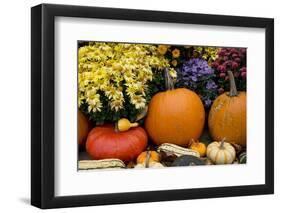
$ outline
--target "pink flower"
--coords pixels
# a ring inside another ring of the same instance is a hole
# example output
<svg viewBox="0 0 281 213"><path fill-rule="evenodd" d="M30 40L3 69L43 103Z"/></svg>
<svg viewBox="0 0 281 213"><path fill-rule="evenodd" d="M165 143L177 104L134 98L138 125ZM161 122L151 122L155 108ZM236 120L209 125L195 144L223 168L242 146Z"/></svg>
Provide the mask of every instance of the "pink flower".
<svg viewBox="0 0 281 213"><path fill-rule="evenodd" d="M222 72L225 72L226 71L226 67L223 65L219 65L217 69Z"/></svg>
<svg viewBox="0 0 281 213"><path fill-rule="evenodd" d="M244 80L246 77L246 72L242 72L241 75Z"/></svg>
<svg viewBox="0 0 281 213"><path fill-rule="evenodd" d="M242 67L240 70L241 73L244 72L246 73L247 70L246 67Z"/></svg>
<svg viewBox="0 0 281 213"><path fill-rule="evenodd" d="M219 77L220 76L222 78L223 78L227 75L224 73L220 73Z"/></svg>
<svg viewBox="0 0 281 213"><path fill-rule="evenodd" d="M238 54L234 53L233 55L232 53L232 58L234 58L238 57Z"/></svg>
<svg viewBox="0 0 281 213"><path fill-rule="evenodd" d="M226 67L231 68L232 64L232 61L230 60L226 61L225 61L223 65Z"/></svg>
<svg viewBox="0 0 281 213"><path fill-rule="evenodd" d="M212 67L217 68L219 65L220 64L216 61L212 63Z"/></svg>
<svg viewBox="0 0 281 213"><path fill-rule="evenodd" d="M233 59L236 61L234 62L240 63L242 61L240 60L242 59L238 58Z"/></svg>
<svg viewBox="0 0 281 213"><path fill-rule="evenodd" d="M224 50L226 49L221 49L218 54L220 56L225 56L226 51Z"/></svg>
<svg viewBox="0 0 281 213"><path fill-rule="evenodd" d="M232 65L232 69L237 69L239 65L238 64L238 63L234 61L234 63L233 61L231 67Z"/></svg>
<svg viewBox="0 0 281 213"><path fill-rule="evenodd" d="M246 48L240 48L240 53L244 55L246 54Z"/></svg>
<svg viewBox="0 0 281 213"><path fill-rule="evenodd" d="M237 49L235 48L231 48L230 52L231 54L238 53Z"/></svg>

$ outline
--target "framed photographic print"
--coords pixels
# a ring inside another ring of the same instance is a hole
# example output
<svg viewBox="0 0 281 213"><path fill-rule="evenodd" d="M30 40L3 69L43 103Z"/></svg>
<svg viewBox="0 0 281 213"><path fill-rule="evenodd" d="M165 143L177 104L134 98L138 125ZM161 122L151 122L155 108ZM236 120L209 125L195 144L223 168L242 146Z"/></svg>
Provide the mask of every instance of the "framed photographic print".
<svg viewBox="0 0 281 213"><path fill-rule="evenodd" d="M31 204L41 208L51 208L190 199L267 194L274 193L274 19L261 18L122 9L42 4L31 8L32 67L31 72L32 117L31 164Z"/></svg>

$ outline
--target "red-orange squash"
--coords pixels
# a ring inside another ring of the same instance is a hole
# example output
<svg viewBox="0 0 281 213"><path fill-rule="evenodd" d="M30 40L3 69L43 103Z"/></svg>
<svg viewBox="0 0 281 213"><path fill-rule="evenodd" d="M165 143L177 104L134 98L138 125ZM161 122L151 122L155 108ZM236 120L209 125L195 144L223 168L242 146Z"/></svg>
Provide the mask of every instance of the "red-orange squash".
<svg viewBox="0 0 281 213"><path fill-rule="evenodd" d="M89 121L86 117L82 112L78 110L78 144L81 145L85 143L87 138L87 136L88 134L91 129L91 125Z"/></svg>
<svg viewBox="0 0 281 213"><path fill-rule="evenodd" d="M144 129L140 127L131 128L130 130L122 132L118 131L114 126L115 125L107 124L106 125L98 126L92 129L87 138L86 146L86 150L89 155L94 159L98 160L100 159L115 158L125 161L129 161L133 160L146 148L148 139L146 133Z"/></svg>
<svg viewBox="0 0 281 213"><path fill-rule="evenodd" d="M235 81L232 72L228 71L229 78L230 82L230 92L226 92L218 97L214 102L210 110L208 120L209 131L212 138L216 141L226 140L226 141L244 146L246 146L246 92L238 92L236 88Z"/></svg>
<svg viewBox="0 0 281 213"><path fill-rule="evenodd" d="M191 139L197 140L200 136L204 127L205 115L204 107L202 102L198 95L194 92L185 88L173 89L173 85L169 75L166 70L166 88L169 90L162 92L160 92L153 96L149 104L148 109L148 113L145 122L145 128L153 142L158 145L165 143L170 143L179 145L183 146L187 146Z"/></svg>

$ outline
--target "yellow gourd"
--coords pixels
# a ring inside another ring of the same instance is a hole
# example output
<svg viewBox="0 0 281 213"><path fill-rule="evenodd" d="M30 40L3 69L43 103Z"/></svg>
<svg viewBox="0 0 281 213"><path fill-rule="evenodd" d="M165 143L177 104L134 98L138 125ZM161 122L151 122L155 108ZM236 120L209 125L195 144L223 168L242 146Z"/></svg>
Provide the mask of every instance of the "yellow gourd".
<svg viewBox="0 0 281 213"><path fill-rule="evenodd" d="M131 123L128 119L124 118L120 119L119 119L116 125L117 125L118 132L119 131L126 131L133 127L137 127L138 125L138 123Z"/></svg>

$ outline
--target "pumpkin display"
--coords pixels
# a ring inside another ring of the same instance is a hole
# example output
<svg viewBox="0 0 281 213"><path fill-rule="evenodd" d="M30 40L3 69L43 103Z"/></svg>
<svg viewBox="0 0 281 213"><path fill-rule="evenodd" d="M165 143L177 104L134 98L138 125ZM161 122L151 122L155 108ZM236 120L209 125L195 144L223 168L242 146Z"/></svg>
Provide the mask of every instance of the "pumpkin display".
<svg viewBox="0 0 281 213"><path fill-rule="evenodd" d="M239 163L242 164L246 164L247 158L246 152L242 152L239 156L238 160L239 158Z"/></svg>
<svg viewBox="0 0 281 213"><path fill-rule="evenodd" d="M98 126L92 129L87 137L86 148L87 153L95 160L111 158L116 158L124 161L128 161L133 160L146 148L148 139L147 140L147 135L144 129L140 127L131 128L130 130L123 132L118 131L113 125L109 124Z"/></svg>
<svg viewBox="0 0 281 213"><path fill-rule="evenodd" d="M192 140L192 141L189 147L191 149L199 152L200 156L200 157L204 157L206 154L206 145L204 143L197 141Z"/></svg>
<svg viewBox="0 0 281 213"><path fill-rule="evenodd" d="M199 158L194 156L190 156L189 154L189 156L185 155L186 156L182 156L178 158L173 162L171 166L190 166L201 165L205 165L204 161Z"/></svg>
<svg viewBox="0 0 281 213"><path fill-rule="evenodd" d="M235 159L236 155L236 152L234 148L231 144L224 141L224 138L221 142L217 142L217 141L210 143L207 147L207 157L215 164L232 164Z"/></svg>
<svg viewBox="0 0 281 213"><path fill-rule="evenodd" d="M79 145L83 145L85 142L87 138L87 136L89 132L91 129L91 125L89 121L86 117L82 112L78 110L78 143Z"/></svg>
<svg viewBox="0 0 281 213"><path fill-rule="evenodd" d="M160 162L160 158L159 154L155 151L144 151L146 152L142 152L137 158L137 164L146 163L147 161L150 162Z"/></svg>
<svg viewBox="0 0 281 213"><path fill-rule="evenodd" d="M128 119L124 118L121 119L120 118L116 124L117 126L115 127L119 130L117 131L126 131L133 127L137 127L138 125L138 123L131 123Z"/></svg>
<svg viewBox="0 0 281 213"><path fill-rule="evenodd" d="M145 120L145 128L153 142L158 145L165 143L170 143L179 145L183 146L187 146L189 142L192 138L196 140L201 134L203 129L205 117L205 113L203 104L199 96L194 92L185 88L180 88L174 89L173 83L171 78L167 70L165 70L165 75L166 85L167 91L156 93L152 98L148 106L148 112L147 116Z"/></svg>
<svg viewBox="0 0 281 213"><path fill-rule="evenodd" d="M246 147L246 92L237 91L233 74L230 70L228 72L230 83L230 91L223 94L216 98L210 109L208 120L209 131L211 136L215 141L219 141L224 138L229 142L238 144Z"/></svg>

